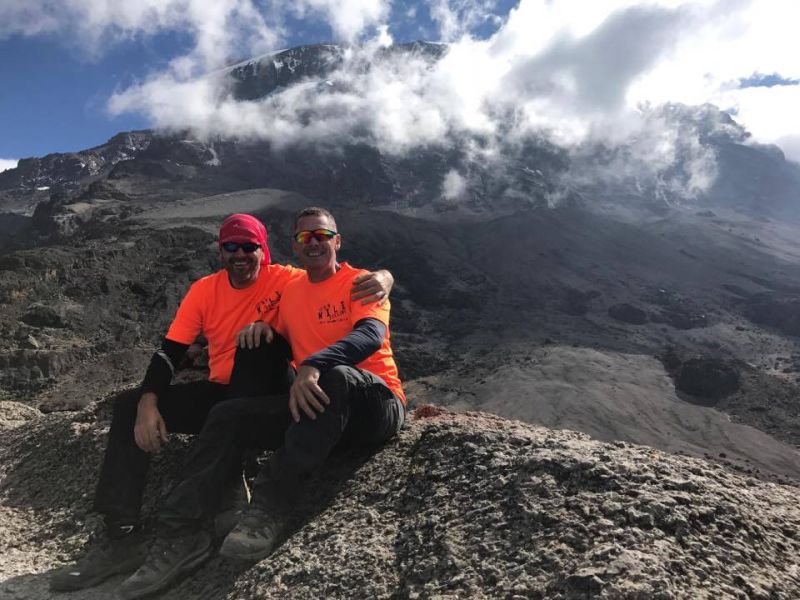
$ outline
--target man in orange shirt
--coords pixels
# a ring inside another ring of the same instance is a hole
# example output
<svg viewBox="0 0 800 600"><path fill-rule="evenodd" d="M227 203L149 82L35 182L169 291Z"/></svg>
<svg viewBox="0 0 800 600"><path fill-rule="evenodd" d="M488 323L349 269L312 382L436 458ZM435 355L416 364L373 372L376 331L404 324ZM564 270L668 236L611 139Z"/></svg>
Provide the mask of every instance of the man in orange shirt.
<svg viewBox="0 0 800 600"><path fill-rule="evenodd" d="M353 301L348 290L365 272L336 261L341 242L333 217L326 209L310 208L300 212L296 220L293 249L306 273L286 284L274 332L267 323L257 323L240 334L240 345L261 346L262 333L271 346L287 335L298 371L288 394L265 397L231 399L214 409L186 466L181 481L164 501L159 518L159 536L143 566L120 586L120 595L126 599L139 598L158 591L211 556L211 543L202 523L212 516L199 498L213 493L233 466L241 463L244 450L255 445L275 450L268 465L264 465L253 486L253 505L223 542L221 555L255 560L271 553L283 529L287 513L298 498L305 477L324 463L334 446L372 445L386 442L400 430L405 418L405 397L390 347L388 301L367 305Z"/></svg>
<svg viewBox="0 0 800 600"><path fill-rule="evenodd" d="M287 391L294 374L288 363L291 351L284 340L262 345L257 356L259 369L243 368L243 361L234 361L237 333L246 325L256 320L274 322L286 287L290 281L306 276L303 270L288 266L270 264L266 227L252 215L236 214L226 218L219 231L219 251L223 269L194 283L182 301L159 350L153 355L141 388L116 398L108 443L93 507L106 518L106 536L77 563L55 573L51 579L51 589L59 591L77 590L94 585L114 574L134 571L145 559L139 518L150 455L158 452L167 440L167 432L200 433L209 418L227 398ZM207 339L210 371L209 380L169 385L175 370L189 347L201 333ZM393 279L388 272L383 271L358 278L350 292L356 300L371 301L383 298L391 288ZM227 487L241 475L241 464L233 466L224 483Z"/></svg>

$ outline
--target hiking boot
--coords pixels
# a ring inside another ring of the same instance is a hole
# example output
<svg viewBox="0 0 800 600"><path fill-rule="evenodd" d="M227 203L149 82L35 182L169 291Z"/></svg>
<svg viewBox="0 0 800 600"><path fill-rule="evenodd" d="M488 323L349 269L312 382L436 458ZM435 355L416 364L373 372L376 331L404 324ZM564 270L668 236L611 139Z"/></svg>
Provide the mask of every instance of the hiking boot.
<svg viewBox="0 0 800 600"><path fill-rule="evenodd" d="M252 507L244 513L235 528L227 535L220 549L220 554L227 557L245 560L259 560L266 557L276 548L280 536L284 530L284 524L282 520L277 518L271 513L257 507Z"/></svg>
<svg viewBox="0 0 800 600"><path fill-rule="evenodd" d="M151 548L143 565L130 577L121 584L118 595L124 600L130 600L143 597L159 591L171 584L182 575L187 573L201 564L210 557L212 548L210 535L203 530L179 536L157 538Z"/></svg>
<svg viewBox="0 0 800 600"><path fill-rule="evenodd" d="M216 541L222 540L236 525L240 515L246 511L249 505L251 496L245 479L243 474L233 481L226 492L222 500L218 511L214 519L214 533Z"/></svg>
<svg viewBox="0 0 800 600"><path fill-rule="evenodd" d="M94 586L114 575L128 573L134 571L142 565L146 556L146 550L144 544L144 536L139 532L134 532L117 539L112 539L106 536L91 547L88 553L74 564L58 570L50 577L50 590L55 591L74 591Z"/></svg>

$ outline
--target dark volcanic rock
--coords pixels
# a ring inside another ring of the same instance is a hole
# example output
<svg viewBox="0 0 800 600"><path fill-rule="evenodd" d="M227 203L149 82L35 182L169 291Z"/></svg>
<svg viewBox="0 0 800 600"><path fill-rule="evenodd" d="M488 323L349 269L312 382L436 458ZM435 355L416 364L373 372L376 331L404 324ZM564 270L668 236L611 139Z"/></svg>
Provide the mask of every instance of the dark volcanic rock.
<svg viewBox="0 0 800 600"><path fill-rule="evenodd" d="M230 69L234 96L243 100L255 100L271 94L280 88L285 87L303 80L322 81L343 64L347 47L329 44L316 44L296 47L236 65ZM408 56L421 57L430 61L438 59L446 53L448 47L444 44L438 44L422 42L393 45L378 52L378 60L397 54ZM369 69L370 65L364 64L361 69Z"/></svg>
<svg viewBox="0 0 800 600"><path fill-rule="evenodd" d="M698 397L712 399L722 398L736 391L739 386L740 377L738 369L729 362L717 359L707 358L692 358L682 364L676 378L676 388L680 391Z"/></svg>
<svg viewBox="0 0 800 600"><path fill-rule="evenodd" d="M50 306L40 303L34 303L28 307L26 311L21 317L21 321L29 325L37 327L44 327L63 328L68 326L65 311L59 307Z"/></svg>
<svg viewBox="0 0 800 600"><path fill-rule="evenodd" d="M2 251L5 243L9 236L13 236L23 231L29 227L31 223L31 218L23 215L12 213L6 213L0 212L0 251Z"/></svg>
<svg viewBox="0 0 800 600"><path fill-rule="evenodd" d="M643 310L627 303L622 303L611 306L608 310L608 315L619 321L632 324L640 325L646 323L648 319L647 313Z"/></svg>
<svg viewBox="0 0 800 600"><path fill-rule="evenodd" d="M17 392L16 396L20 397L26 392L41 390L46 387L56 384L59 377L63 376L83 363L91 355L88 348L40 349L33 347L38 343L31 335L20 344L24 349L13 351L0 351L0 388ZM86 399L81 399L72 403L72 409L85 403Z"/></svg>
<svg viewBox="0 0 800 600"><path fill-rule="evenodd" d="M150 142L151 136L149 132L139 131L119 133L102 145L76 153L50 154L42 158L25 158L20 160L17 168L0 173L0 191L14 189L31 192L37 189L47 189L53 187L59 187L65 189L76 189L83 183L105 172L112 166L120 162L128 160L147 147Z"/></svg>
<svg viewBox="0 0 800 600"><path fill-rule="evenodd" d="M603 444L575 432L555 431L476 413L456 415L439 410L414 412L399 437L372 455L357 452L334 456L297 507L289 537L270 558L246 567L217 557L162 597L178 600L198 598L521 598L575 600L589 597L675 599L701 597L794 599L800 582L796 567L800 546L800 512L797 487L762 483L700 460L674 456L626 443ZM3 534L0 538L0 571L4 576L3 591L20 600L50 600L45 571L76 555L92 529L89 509L109 412L105 403L75 415L20 415L1 430L0 454ZM170 482L186 446L173 438L164 457L156 462L146 508L147 515L155 509L152 495ZM119 579L82 593L81 598L93 600L112 596ZM14 576L2 568L13 559Z"/></svg>
<svg viewBox="0 0 800 600"><path fill-rule="evenodd" d="M122 228L99 219L87 222L81 229L82 238L41 249L19 251L0 257L0 302L4 303L0 317L0 396L63 407L83 406L89 401L107 394L109 383L120 383L119 378L140 377L139 355L149 355L164 333L179 301L193 279L215 270L215 252L207 246L214 237L199 228L181 227L163 231L147 230L139 233L136 227ZM33 401L32 395L58 385L59 393ZM119 353L129 358L121 363L114 358ZM41 347L36 348L27 339L33 337Z"/></svg>
<svg viewBox="0 0 800 600"><path fill-rule="evenodd" d="M747 302L745 308L745 317L756 323L773 327L789 335L800 336L800 298L796 296L780 296L772 294L758 294L751 297Z"/></svg>
<svg viewBox="0 0 800 600"><path fill-rule="evenodd" d="M800 386L787 378L764 372L750 365L736 361L691 358L684 349L668 348L660 357L662 363L675 382L676 388L685 393L692 394L687 390L694 389L704 381L713 387L711 381L715 378L724 378L728 372L729 386L734 389L724 396L705 397L693 396L698 404L713 404L714 408L730 415L734 421L750 425L792 445L800 445L800 412L797 408L797 399L800 395ZM692 363L684 375L688 381L690 373L694 373L695 382L678 383L684 363ZM702 366L703 360L710 362L710 367L705 371ZM733 379L739 379L734 388ZM710 371L711 379L705 377ZM681 389L684 384L686 389Z"/></svg>

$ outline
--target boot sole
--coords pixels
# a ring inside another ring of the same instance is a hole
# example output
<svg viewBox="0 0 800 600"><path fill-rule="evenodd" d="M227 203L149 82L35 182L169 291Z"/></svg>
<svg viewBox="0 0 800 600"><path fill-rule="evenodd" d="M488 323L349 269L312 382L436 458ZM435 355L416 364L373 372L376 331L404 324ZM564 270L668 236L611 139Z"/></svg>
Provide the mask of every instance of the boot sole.
<svg viewBox="0 0 800 600"><path fill-rule="evenodd" d="M228 558L234 559L251 561L256 560L260 560L267 557L272 554L277 547L277 544L275 544L267 550L263 550L248 552L244 552L230 546L234 544L228 544L228 538L226 538L219 551L219 554Z"/></svg>
<svg viewBox="0 0 800 600"><path fill-rule="evenodd" d="M195 557L190 558L185 564L179 566L168 576L164 579L145 588L141 588L135 591L126 591L122 586L119 590L119 597L123 600L135 600L147 597L162 591L169 586L176 582L181 576L185 576L205 562L212 555L212 548L210 544L209 547Z"/></svg>
<svg viewBox="0 0 800 600"><path fill-rule="evenodd" d="M145 562L145 556L140 557L142 558L117 566L114 570L105 572L98 574L91 578L79 582L77 577L74 581L70 580L66 580L64 585L60 585L51 581L49 587L50 590L56 592L63 592L78 591L96 586L114 576L124 574L135 572Z"/></svg>

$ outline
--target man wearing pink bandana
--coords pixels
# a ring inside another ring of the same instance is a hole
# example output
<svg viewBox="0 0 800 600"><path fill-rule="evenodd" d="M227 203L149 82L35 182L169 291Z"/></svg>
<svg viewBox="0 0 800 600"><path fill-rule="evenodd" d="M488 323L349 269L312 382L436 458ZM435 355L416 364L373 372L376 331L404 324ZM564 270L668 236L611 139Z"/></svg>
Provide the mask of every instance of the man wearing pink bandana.
<svg viewBox="0 0 800 600"><path fill-rule="evenodd" d="M219 251L222 269L195 282L184 297L159 350L154 353L140 389L116 397L108 443L93 508L104 516L107 535L76 563L56 572L50 579L51 590L60 591L78 590L95 585L115 574L134 571L143 563L146 553L140 522L140 510L151 454L157 453L166 442L168 432L198 434L214 407L229 398L288 390L293 373L288 364L290 349L284 340L262 346L262 352L279 356L282 360L264 360L261 364L274 366L266 369L235 369L236 335L245 326L255 321L274 322L285 286L305 271L289 266L271 264L265 226L255 217L245 214L234 214L225 219L219 232ZM170 384L176 367L201 333L208 340L209 380ZM368 302L384 298L392 288L393 278L386 270L364 275L352 288L352 298ZM241 478L241 473L232 473L232 483Z"/></svg>

